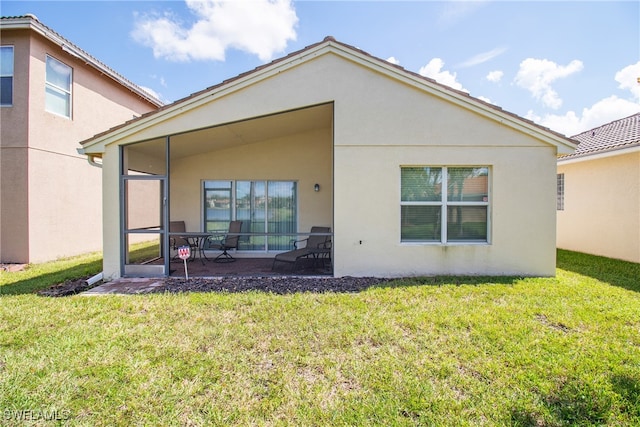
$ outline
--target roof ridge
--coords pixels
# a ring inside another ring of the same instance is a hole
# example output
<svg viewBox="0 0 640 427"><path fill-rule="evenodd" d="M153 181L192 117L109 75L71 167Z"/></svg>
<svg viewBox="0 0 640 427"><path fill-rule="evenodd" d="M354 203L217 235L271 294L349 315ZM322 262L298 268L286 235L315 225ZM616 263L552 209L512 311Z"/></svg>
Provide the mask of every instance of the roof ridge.
<svg viewBox="0 0 640 427"><path fill-rule="evenodd" d="M498 106L472 96L467 92L459 90L438 82L431 78L424 76L371 54L359 48L337 40L332 36L325 36L323 40L309 45L247 71L226 79L221 82L198 91L142 115L113 128L109 129L80 143L84 145L113 131L175 107L181 104L236 81L259 72L263 70L301 55L322 45L331 46L329 45L339 46L347 50L371 59L378 64L388 69L393 69L406 75L442 89L444 93L463 97L481 105L486 110L492 110L504 115L510 116L523 124L534 127L568 143L577 145L577 141L573 140L562 134L509 111L505 110Z"/></svg>
<svg viewBox="0 0 640 427"><path fill-rule="evenodd" d="M606 123L573 136L572 138L580 142L574 153L562 157L562 159L585 156L600 153L616 150L640 146L640 112Z"/></svg>
<svg viewBox="0 0 640 427"><path fill-rule="evenodd" d="M576 137L580 135L591 133L593 134L596 130L609 127L618 123L630 121L629 120L636 116L640 116L640 111L629 116L611 121L612 122L605 123L601 125L596 127L582 132L578 134L574 135L574 137Z"/></svg>
<svg viewBox="0 0 640 427"><path fill-rule="evenodd" d="M153 95L141 87L125 77L106 64L95 57L50 27L40 21L36 15L28 13L21 16L0 16L0 21L12 21L29 20L33 24L40 27L45 33L49 33L59 39L61 43L44 34L43 35L61 46L61 48L71 55L95 64L105 71L105 74L110 74L112 78L124 86L144 97L149 101L157 106L161 106L165 104Z"/></svg>
<svg viewBox="0 0 640 427"><path fill-rule="evenodd" d="M324 37L322 41L317 42L292 52L286 55L224 80L214 85L188 95L162 107L159 109L164 109L173 105L214 89L278 63L282 62L303 52L309 50L326 43L332 43L340 45L361 54L411 75L419 79L436 85L443 88L447 91L452 92L471 99L499 112L509 115L517 119L560 137L571 140L567 136L514 113L508 111L499 106L470 95L470 93L456 89L452 87L439 82L432 78L424 76L416 72L409 70L402 66L373 55L362 49L341 41L330 35ZM577 145L576 141L571 142Z"/></svg>

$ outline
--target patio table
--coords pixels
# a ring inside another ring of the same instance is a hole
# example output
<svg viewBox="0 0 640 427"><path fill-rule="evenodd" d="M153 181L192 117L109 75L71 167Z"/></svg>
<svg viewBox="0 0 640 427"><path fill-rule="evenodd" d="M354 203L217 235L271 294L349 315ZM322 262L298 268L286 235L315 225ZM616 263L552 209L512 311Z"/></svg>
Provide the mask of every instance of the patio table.
<svg viewBox="0 0 640 427"><path fill-rule="evenodd" d="M182 232L180 233L175 233L176 236L184 239L188 241L190 246L196 249L191 251L191 261L195 260L196 256L196 252L203 265L204 265L203 255L206 259L203 248L204 243L208 237L215 235L209 232Z"/></svg>

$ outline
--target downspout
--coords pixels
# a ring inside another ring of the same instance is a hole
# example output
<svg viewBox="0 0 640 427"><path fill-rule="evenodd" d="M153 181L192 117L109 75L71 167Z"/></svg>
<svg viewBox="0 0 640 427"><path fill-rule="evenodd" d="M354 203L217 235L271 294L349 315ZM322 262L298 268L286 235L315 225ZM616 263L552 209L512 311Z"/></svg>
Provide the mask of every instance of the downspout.
<svg viewBox="0 0 640 427"><path fill-rule="evenodd" d="M86 284L89 286L92 286L99 281L103 280L103 272L101 272L86 280Z"/></svg>
<svg viewBox="0 0 640 427"><path fill-rule="evenodd" d="M102 163L98 163L95 159L100 157L98 157L94 155L91 155L87 154L87 160L89 163L91 165L95 167L102 168Z"/></svg>
<svg viewBox="0 0 640 427"><path fill-rule="evenodd" d="M85 152L83 148L78 148L77 150L78 154L87 156L87 160L89 164L95 167L102 168L102 163L98 163L95 159L100 157L94 154L90 154Z"/></svg>

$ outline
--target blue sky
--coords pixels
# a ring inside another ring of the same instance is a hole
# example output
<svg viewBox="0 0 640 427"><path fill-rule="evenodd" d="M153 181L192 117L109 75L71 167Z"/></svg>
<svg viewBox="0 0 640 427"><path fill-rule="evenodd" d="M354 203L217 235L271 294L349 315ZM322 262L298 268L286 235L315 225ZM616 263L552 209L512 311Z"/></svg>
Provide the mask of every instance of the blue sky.
<svg viewBox="0 0 640 427"><path fill-rule="evenodd" d="M328 35L383 59L395 62L407 69L432 78L569 136L640 111L640 1L406 1L329 1L235 0L224 2L210 0L168 1L1 1L0 10L2 17L33 13L43 23L125 77L148 90L166 102L174 101L321 40Z"/></svg>

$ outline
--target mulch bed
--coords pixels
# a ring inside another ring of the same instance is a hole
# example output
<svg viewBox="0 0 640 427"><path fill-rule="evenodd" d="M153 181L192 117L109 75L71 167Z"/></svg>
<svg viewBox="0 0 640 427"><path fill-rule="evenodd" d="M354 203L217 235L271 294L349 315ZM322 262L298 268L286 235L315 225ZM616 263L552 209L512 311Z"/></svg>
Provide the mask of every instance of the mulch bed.
<svg viewBox="0 0 640 427"><path fill-rule="evenodd" d="M327 277L279 277L234 277L215 279L192 279L188 280L173 278L166 279L163 287L158 288L155 292L236 292L259 291L277 294L285 294L307 292L317 293L330 292L338 292L342 293L362 291L370 287L389 281L389 279L385 279L370 277L343 277L339 278Z"/></svg>
<svg viewBox="0 0 640 427"><path fill-rule="evenodd" d="M391 279L368 277L315 277L275 276L273 277L240 277L208 278L192 278L188 280L176 278L169 278L163 279L164 285L155 289L153 293L215 292L223 292L232 293L254 291L258 291L276 294L286 294L306 292L319 293L330 292L345 293L362 291L370 287L382 284ZM39 296L60 297L77 294L91 288L86 282L86 278L69 280L38 292Z"/></svg>
<svg viewBox="0 0 640 427"><path fill-rule="evenodd" d="M64 282L45 289L41 290L36 293L39 295L53 297L60 297L73 295L87 290L97 285L89 286L86 281L90 277L85 277L78 279L72 280L68 280Z"/></svg>

